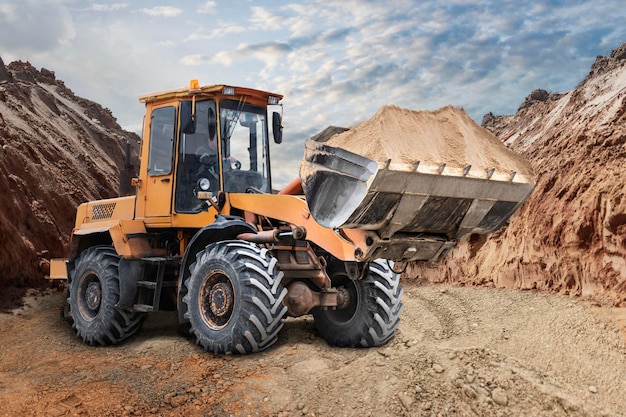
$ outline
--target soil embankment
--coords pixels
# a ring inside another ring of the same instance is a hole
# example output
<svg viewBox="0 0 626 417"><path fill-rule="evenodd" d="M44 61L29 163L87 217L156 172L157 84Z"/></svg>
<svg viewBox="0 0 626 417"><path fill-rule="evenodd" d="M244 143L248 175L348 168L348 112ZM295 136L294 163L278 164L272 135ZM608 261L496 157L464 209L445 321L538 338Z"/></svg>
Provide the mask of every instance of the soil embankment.
<svg viewBox="0 0 626 417"><path fill-rule="evenodd" d="M52 72L44 68L37 70L28 63L17 61L5 66L0 58L0 197L0 232L5 250L0 251L0 288L12 288L0 292L0 308L8 302L17 301L27 287L42 285L47 272L49 257L66 257L68 238L74 224L76 207L84 201L118 196L118 173L125 160L125 141L130 141L136 154L139 138L135 134L122 130L109 110L95 103L76 96Z"/></svg>
<svg viewBox="0 0 626 417"><path fill-rule="evenodd" d="M531 93L514 116L484 116L483 125L530 161L537 176L535 190L505 228L491 236L473 235L463 240L441 264L415 264L410 267L405 276L429 282L443 282L525 289L535 289L579 296L595 297L608 304L623 305L626 300L626 199L624 195L626 150L626 43L607 57L598 57L589 74L572 92L551 94L541 89Z"/></svg>

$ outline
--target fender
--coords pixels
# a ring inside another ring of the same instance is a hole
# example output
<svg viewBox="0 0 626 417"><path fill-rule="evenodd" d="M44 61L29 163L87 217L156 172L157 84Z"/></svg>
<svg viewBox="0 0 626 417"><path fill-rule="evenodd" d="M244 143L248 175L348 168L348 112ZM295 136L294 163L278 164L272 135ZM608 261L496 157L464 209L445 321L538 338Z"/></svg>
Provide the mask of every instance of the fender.
<svg viewBox="0 0 626 417"><path fill-rule="evenodd" d="M107 244L112 244L120 257L128 259L139 259L143 257L154 255L154 251L147 238L147 234L144 222L140 220L111 220L111 221L92 223L85 223L74 229L70 238L69 262L75 260L79 253L89 247Z"/></svg>
<svg viewBox="0 0 626 417"><path fill-rule="evenodd" d="M184 282L190 275L189 267L195 260L196 254L211 244L216 242L235 239L240 233L257 233L258 231L254 226L246 222L241 217L235 216L217 215L215 221L209 225L202 228L193 236L186 249L180 266L178 286L178 295L177 299L179 322L182 323L189 321L184 318L187 311L186 307L182 300L187 291Z"/></svg>

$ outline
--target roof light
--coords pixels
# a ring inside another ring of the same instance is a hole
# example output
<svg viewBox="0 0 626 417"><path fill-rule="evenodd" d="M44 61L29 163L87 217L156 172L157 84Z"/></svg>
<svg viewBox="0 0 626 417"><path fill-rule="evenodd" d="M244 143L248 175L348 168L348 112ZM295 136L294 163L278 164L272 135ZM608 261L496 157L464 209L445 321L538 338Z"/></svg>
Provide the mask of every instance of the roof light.
<svg viewBox="0 0 626 417"><path fill-rule="evenodd" d="M190 85L189 90L193 92L195 91L199 91L200 89L200 85L198 80L197 79L193 79L191 80L190 81Z"/></svg>
<svg viewBox="0 0 626 417"><path fill-rule="evenodd" d="M233 87L225 86L223 89L223 94L226 95L235 95L235 88Z"/></svg>
<svg viewBox="0 0 626 417"><path fill-rule="evenodd" d="M278 105L280 100L280 98L273 96L268 96L268 104L271 105Z"/></svg>

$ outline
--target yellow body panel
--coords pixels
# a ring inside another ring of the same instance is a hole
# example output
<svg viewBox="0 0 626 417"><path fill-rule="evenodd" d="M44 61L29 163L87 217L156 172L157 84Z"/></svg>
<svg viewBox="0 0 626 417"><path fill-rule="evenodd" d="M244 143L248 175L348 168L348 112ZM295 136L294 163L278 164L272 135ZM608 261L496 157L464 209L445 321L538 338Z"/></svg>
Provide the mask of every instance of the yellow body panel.
<svg viewBox="0 0 626 417"><path fill-rule="evenodd" d="M154 250L150 246L146 237L147 231L143 220L129 220L118 219L112 220L88 223L84 223L72 232L72 240L75 241L81 237L101 233L108 233L117 252L121 257L132 259L155 255Z"/></svg>
<svg viewBox="0 0 626 417"><path fill-rule="evenodd" d="M49 279L67 279L67 258L55 258L50 260L50 268Z"/></svg>
<svg viewBox="0 0 626 417"><path fill-rule="evenodd" d="M118 225L112 227L109 231L113 241L113 243L117 253L124 258L131 259L136 259L148 256L153 255L153 251L149 244L148 240L143 237L133 238L132 235L137 235L146 234L146 229L143 221L121 220Z"/></svg>
<svg viewBox="0 0 626 417"><path fill-rule="evenodd" d="M217 212L214 207L210 207L207 212L202 212L194 214L180 213L174 213L171 218L171 223L172 227L176 229L185 228L198 228L203 227L212 223L215 219Z"/></svg>
<svg viewBox="0 0 626 417"><path fill-rule="evenodd" d="M173 178L173 169L167 174L155 176L149 176L147 167L150 143L151 128L150 117L144 118L143 135L143 139L141 143L142 168L140 172L136 190L137 191L136 218L145 218L169 217L171 213L172 202ZM178 100L171 100L169 101L159 102L158 106L147 105L146 111L149 116L155 108L172 107L178 108L179 104Z"/></svg>
<svg viewBox="0 0 626 417"><path fill-rule="evenodd" d="M95 201L81 204L77 210L75 226L75 230L80 229L84 229L90 227L101 227L105 225L102 222L113 220L132 220L135 216L135 196L122 197ZM89 226L87 226L92 223L96 223Z"/></svg>
<svg viewBox="0 0 626 417"><path fill-rule="evenodd" d="M302 196L267 194L229 194L229 202L232 207L267 217L284 221L293 225L305 227L307 234L306 239L320 246L339 259L346 261L357 261L355 251L366 252L364 245L368 234L360 230L353 230L343 236L337 231L319 225L311 215L306 202Z"/></svg>

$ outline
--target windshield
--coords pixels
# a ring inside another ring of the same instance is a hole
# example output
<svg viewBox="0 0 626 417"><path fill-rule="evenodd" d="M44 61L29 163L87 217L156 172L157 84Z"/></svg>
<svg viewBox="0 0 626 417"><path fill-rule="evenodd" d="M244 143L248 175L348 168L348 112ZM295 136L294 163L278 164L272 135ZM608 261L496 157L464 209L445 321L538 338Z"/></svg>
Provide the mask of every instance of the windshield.
<svg viewBox="0 0 626 417"><path fill-rule="evenodd" d="M224 100L220 102L220 122L222 137L222 154L224 185L224 191L239 192L255 191L270 192L271 185L269 175L269 158L268 154L266 112L265 108L249 105L242 101Z"/></svg>

